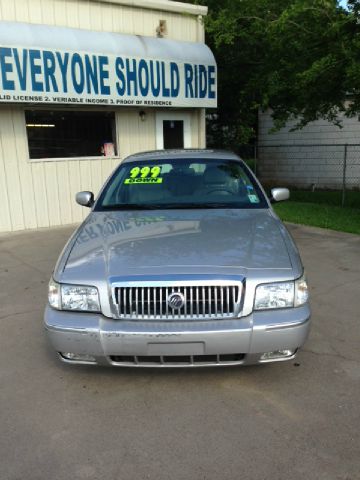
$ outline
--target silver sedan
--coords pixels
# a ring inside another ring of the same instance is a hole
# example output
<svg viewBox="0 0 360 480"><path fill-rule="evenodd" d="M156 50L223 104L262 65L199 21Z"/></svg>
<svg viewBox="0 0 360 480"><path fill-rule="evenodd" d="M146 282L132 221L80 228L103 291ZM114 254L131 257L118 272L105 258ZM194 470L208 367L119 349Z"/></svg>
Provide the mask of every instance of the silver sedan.
<svg viewBox="0 0 360 480"><path fill-rule="evenodd" d="M246 365L293 359L308 336L310 324L308 289L299 253L289 233L271 207L271 201L286 200L290 195L288 189L273 189L270 201L250 169L233 153L205 150L150 151L131 156L122 162L105 184L97 198L90 192L79 192L76 202L91 209L89 215L70 238L59 258L49 284L49 300L44 317L45 326L50 342L62 361L75 364L95 364L116 366L153 367Z"/></svg>

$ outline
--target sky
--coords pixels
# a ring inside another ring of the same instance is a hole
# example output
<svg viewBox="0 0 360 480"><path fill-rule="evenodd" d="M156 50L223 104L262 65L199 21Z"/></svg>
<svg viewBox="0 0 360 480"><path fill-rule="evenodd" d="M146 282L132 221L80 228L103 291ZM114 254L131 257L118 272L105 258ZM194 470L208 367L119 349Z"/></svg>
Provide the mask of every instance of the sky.
<svg viewBox="0 0 360 480"><path fill-rule="evenodd" d="M339 4L344 7L347 7L347 0L339 0Z"/></svg>

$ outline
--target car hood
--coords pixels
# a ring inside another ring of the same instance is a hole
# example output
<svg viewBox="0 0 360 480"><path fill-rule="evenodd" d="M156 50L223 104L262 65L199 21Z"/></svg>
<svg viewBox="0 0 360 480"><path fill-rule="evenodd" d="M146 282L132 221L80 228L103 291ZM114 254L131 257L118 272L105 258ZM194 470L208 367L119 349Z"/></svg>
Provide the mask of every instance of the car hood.
<svg viewBox="0 0 360 480"><path fill-rule="evenodd" d="M100 278L104 280L111 277L135 275L160 275L170 273L202 273L223 271L229 273L240 269L291 269L292 265L285 240L286 232L280 221L273 215L270 209L257 210L225 209L209 210L166 210L123 212L92 212L79 229L61 276L61 280L73 283L85 280L87 284Z"/></svg>

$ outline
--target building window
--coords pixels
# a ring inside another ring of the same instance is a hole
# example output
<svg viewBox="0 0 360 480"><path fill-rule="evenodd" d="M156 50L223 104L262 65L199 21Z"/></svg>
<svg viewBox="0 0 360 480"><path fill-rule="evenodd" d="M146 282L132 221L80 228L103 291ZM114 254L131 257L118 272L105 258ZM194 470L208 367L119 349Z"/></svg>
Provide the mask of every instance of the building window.
<svg viewBox="0 0 360 480"><path fill-rule="evenodd" d="M115 116L113 112L84 111L32 110L25 110L25 116L30 159L110 156L117 156L116 138Z"/></svg>

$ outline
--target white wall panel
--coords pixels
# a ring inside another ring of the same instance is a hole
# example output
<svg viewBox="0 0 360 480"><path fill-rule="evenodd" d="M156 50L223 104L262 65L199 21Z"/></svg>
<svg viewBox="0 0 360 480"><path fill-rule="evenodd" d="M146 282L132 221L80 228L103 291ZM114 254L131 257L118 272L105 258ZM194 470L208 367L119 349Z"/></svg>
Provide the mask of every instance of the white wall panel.
<svg viewBox="0 0 360 480"><path fill-rule="evenodd" d="M60 205L61 219L63 224L68 224L72 223L72 203L74 200L74 192L71 192L70 186L69 175L69 168L70 170L70 175L72 174L73 166L73 162L62 161L64 162L57 162L57 172L59 191L59 201Z"/></svg>
<svg viewBox="0 0 360 480"><path fill-rule="evenodd" d="M78 28L80 27L79 16L79 3L75 0L72 1L68 0L65 5L66 13L66 21L68 26L74 28Z"/></svg>
<svg viewBox="0 0 360 480"><path fill-rule="evenodd" d="M4 20L37 23L53 24L71 27L142 35L155 36L159 20L166 20L168 33L167 38L179 40L202 41L202 31L199 35L197 17L192 15L185 15L181 13L176 13L132 7L88 0L0 0L0 19Z"/></svg>
<svg viewBox="0 0 360 480"><path fill-rule="evenodd" d="M139 114L139 110L135 109L125 109L123 110L119 110L117 123L120 149L120 157L124 158L133 153L156 149L155 120L155 115L153 111L146 110L146 117L145 121L141 121Z"/></svg>
<svg viewBox="0 0 360 480"><path fill-rule="evenodd" d="M29 8L29 16L30 22L34 23L38 23L41 24L42 22L42 7L41 0L31 0L31 3L28 8Z"/></svg>
<svg viewBox="0 0 360 480"><path fill-rule="evenodd" d="M48 203L46 184L45 177L45 169L44 162L39 162L31 165L34 192L35 200L35 205L34 205L36 214L37 224L38 227L46 227L50 226Z"/></svg>
<svg viewBox="0 0 360 480"><path fill-rule="evenodd" d="M74 223L82 221L82 211L83 207L82 207L75 202L75 196L74 192L78 192L81 190L80 173L80 167L79 165L80 161L71 161L71 168L68 169L69 175L69 193L70 197L71 217L71 222Z"/></svg>
<svg viewBox="0 0 360 480"><path fill-rule="evenodd" d="M92 191L97 195L103 183L102 173L101 166L101 160L97 161L91 161L90 163L91 177L91 181Z"/></svg>
<svg viewBox="0 0 360 480"><path fill-rule="evenodd" d="M191 111L191 123L192 141L192 145L200 146L199 143L199 130L198 113L197 111L193 111L192 113Z"/></svg>
<svg viewBox="0 0 360 480"><path fill-rule="evenodd" d="M2 146L4 171L4 175L7 186L7 192L12 229L17 230L24 228L24 219L21 195L20 179L19 175L18 160L15 143L15 134L10 107L6 108L1 111L0 120L0 139Z"/></svg>
<svg viewBox="0 0 360 480"><path fill-rule="evenodd" d="M50 25L55 25L55 21L54 2L50 2L47 0L41 0L42 21L42 22L47 24Z"/></svg>
<svg viewBox="0 0 360 480"><path fill-rule="evenodd" d="M88 26L83 23L84 26L81 28L89 29L97 31L102 31L102 23L101 12L101 8L100 4L92 4L90 9L90 5L89 7L89 18L90 22Z"/></svg>
<svg viewBox="0 0 360 480"><path fill-rule="evenodd" d="M79 21L79 28L83 28L84 29L89 28L90 22L90 13L89 0L82 0L84 1L78 3Z"/></svg>
<svg viewBox="0 0 360 480"><path fill-rule="evenodd" d="M113 27L113 22L112 20L115 13L114 10L113 6L110 4L105 4L101 5L101 30L104 31L112 31Z"/></svg>
<svg viewBox="0 0 360 480"><path fill-rule="evenodd" d="M16 19L17 21L26 22L31 22L30 17L29 2L26 0L18 0L14 2L15 4L15 9Z"/></svg>
<svg viewBox="0 0 360 480"><path fill-rule="evenodd" d="M2 142L1 131L1 127L5 117L5 113L0 110L0 231L8 231L12 230L12 225L10 211L10 207L8 193L8 187L5 168L5 156L7 152L5 150Z"/></svg>
<svg viewBox="0 0 360 480"><path fill-rule="evenodd" d="M63 0L50 0L49 3L54 5L54 17L55 25L63 26L67 26L66 9L66 4L68 3ZM42 21L46 24L47 23L47 19L45 16Z"/></svg>
<svg viewBox="0 0 360 480"><path fill-rule="evenodd" d="M2 16L1 18L4 20L13 21L17 20L16 19L15 2L14 2L7 0L0 0L0 12Z"/></svg>
<svg viewBox="0 0 360 480"><path fill-rule="evenodd" d="M31 165L23 159L28 159L28 148L24 113L22 109L17 108L11 110L10 118L13 124L14 140L17 158L17 166L19 174L20 184L20 192L18 192L22 202L24 221L24 228L35 228L37 225L37 221L34 208L35 202L35 197Z"/></svg>
<svg viewBox="0 0 360 480"><path fill-rule="evenodd" d="M62 223L59 198L58 185L57 169L56 162L47 162L45 165L45 181L46 185L47 199L49 214L49 225L52 226L61 225Z"/></svg>
<svg viewBox="0 0 360 480"><path fill-rule="evenodd" d="M273 123L270 110L259 114L259 145L280 145L303 144L333 144L356 143L360 143L360 123L357 117L347 118L341 115L342 129L333 124L322 119L310 123L300 130L290 131L296 122L289 122L287 126L276 132L270 133Z"/></svg>
<svg viewBox="0 0 360 480"><path fill-rule="evenodd" d="M116 165L117 165L121 162L120 161L119 159L114 159L114 161L110 160L105 162L101 162L101 177L103 181L104 182L110 175L114 169Z"/></svg>

